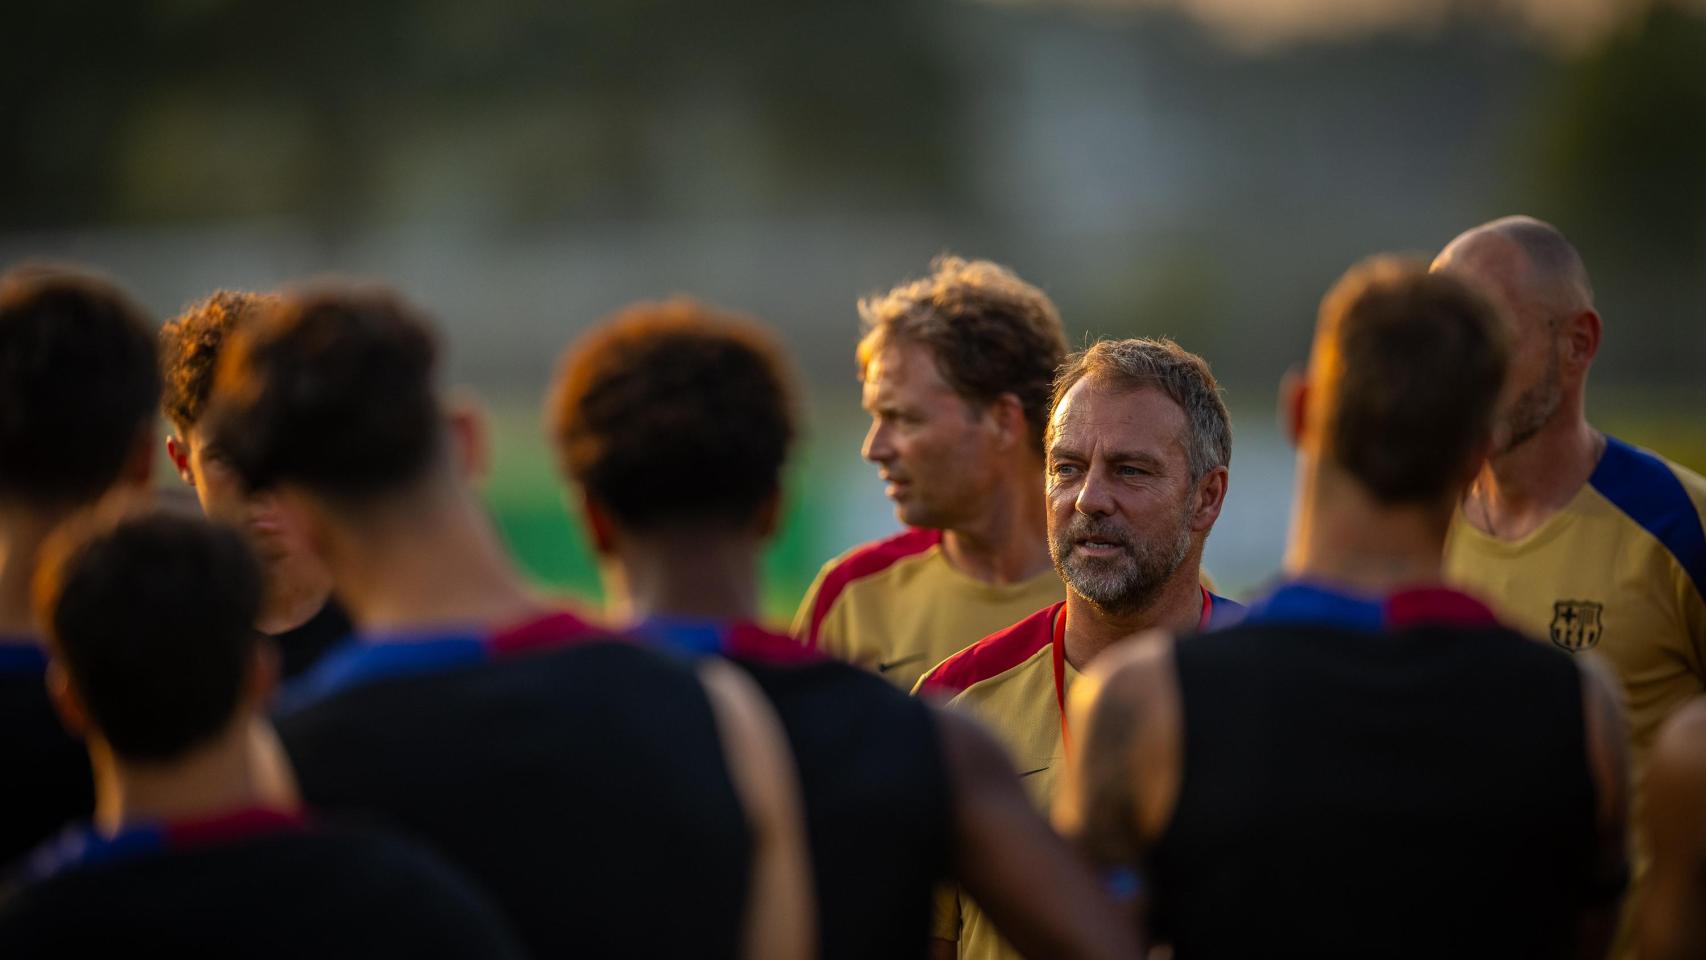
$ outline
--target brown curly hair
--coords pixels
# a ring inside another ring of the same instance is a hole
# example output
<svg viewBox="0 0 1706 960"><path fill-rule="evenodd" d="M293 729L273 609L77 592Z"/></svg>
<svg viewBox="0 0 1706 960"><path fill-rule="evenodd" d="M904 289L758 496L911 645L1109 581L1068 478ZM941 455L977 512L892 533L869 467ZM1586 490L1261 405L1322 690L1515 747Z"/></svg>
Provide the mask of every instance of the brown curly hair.
<svg viewBox="0 0 1706 960"><path fill-rule="evenodd" d="M264 309L277 303L277 296L241 291L221 290L187 308L178 316L164 324L159 333L159 348L164 389L162 404L164 413L181 435L186 434L201 419L212 389L214 374L221 351L229 335L241 325L250 321Z"/></svg>
<svg viewBox="0 0 1706 960"><path fill-rule="evenodd" d="M780 487L782 469L795 434L793 387L781 351L772 336L753 322L683 298L631 305L585 335L566 352L545 411L563 472L624 524L634 529L651 529L671 523L745 524Z"/></svg>
<svg viewBox="0 0 1706 960"><path fill-rule="evenodd" d="M931 275L905 283L880 296L864 298L857 303L865 331L856 351L861 379L873 358L893 336L929 347L943 378L965 401L987 405L1006 393L1013 393L1021 403L1037 450L1041 451L1050 405L1052 379L1067 351L1063 325L1055 305L1040 289L1022 280L1009 269L986 260L970 260L944 255L933 261Z"/></svg>

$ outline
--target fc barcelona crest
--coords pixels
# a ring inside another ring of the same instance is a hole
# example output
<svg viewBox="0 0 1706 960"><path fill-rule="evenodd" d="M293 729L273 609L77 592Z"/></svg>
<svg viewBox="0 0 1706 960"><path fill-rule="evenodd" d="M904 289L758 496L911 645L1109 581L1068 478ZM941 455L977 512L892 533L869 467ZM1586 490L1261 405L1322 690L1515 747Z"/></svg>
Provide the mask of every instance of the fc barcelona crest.
<svg viewBox="0 0 1706 960"><path fill-rule="evenodd" d="M1603 603L1575 600L1561 600L1554 603L1554 615L1550 625L1550 634L1552 642L1559 647L1572 652L1594 648L1601 636Z"/></svg>

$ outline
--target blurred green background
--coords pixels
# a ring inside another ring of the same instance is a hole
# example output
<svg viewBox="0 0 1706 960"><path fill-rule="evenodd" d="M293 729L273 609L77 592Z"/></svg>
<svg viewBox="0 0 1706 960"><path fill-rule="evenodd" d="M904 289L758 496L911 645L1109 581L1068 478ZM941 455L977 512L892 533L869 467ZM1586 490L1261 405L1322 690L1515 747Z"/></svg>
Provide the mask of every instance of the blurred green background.
<svg viewBox="0 0 1706 960"><path fill-rule="evenodd" d="M1374 251L1432 252L1465 226L1515 211L1553 220L1577 241L1594 276L1608 331L1589 397L1599 424L1701 470L1706 461L1706 5L1700 0L1514 0L1497 4L1415 0L866 0L856 3L511 0L240 3L233 0L72 1L11 10L0 43L0 266L33 256L85 260L120 277L163 316L219 287L270 287L330 272L391 281L436 313L450 348L449 379L487 398L498 442L488 496L507 537L539 579L593 597L596 573L559 493L536 413L556 356L578 332L627 301L685 291L764 319L792 350L805 388L805 436L791 476L789 521L770 559L767 609L782 620L822 560L895 524L857 450L862 426L852 368L856 298L920 273L944 249L1005 262L1052 293L1076 342L1099 335L1169 334L1209 358L1225 385L1236 433L1231 496L1207 552L1211 571L1235 593L1272 573L1284 533L1292 463L1272 428L1271 400L1284 368L1301 360L1318 296L1347 265Z"/></svg>

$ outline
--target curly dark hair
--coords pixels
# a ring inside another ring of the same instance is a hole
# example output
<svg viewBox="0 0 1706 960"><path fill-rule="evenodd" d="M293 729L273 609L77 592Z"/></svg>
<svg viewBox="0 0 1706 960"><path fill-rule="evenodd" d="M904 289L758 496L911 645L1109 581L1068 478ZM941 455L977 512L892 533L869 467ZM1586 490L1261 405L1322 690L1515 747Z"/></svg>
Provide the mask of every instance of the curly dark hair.
<svg viewBox="0 0 1706 960"><path fill-rule="evenodd" d="M745 524L780 487L781 473L796 431L792 382L780 349L771 336L754 323L686 299L630 305L584 336L567 351L546 408L562 470L625 526L641 531L672 523Z"/></svg>
<svg viewBox="0 0 1706 960"><path fill-rule="evenodd" d="M162 327L159 338L164 391L162 405L164 413L182 435L188 432L200 419L208 400L218 359L225 343L232 331L254 319L264 309L277 303L277 296L242 291L220 290L190 307Z"/></svg>
<svg viewBox="0 0 1706 960"><path fill-rule="evenodd" d="M443 418L435 387L438 356L437 339L426 317L394 292L381 288L327 286L284 294L252 322L235 331L217 369L203 427L249 488L260 490L291 482L333 500L362 501L397 491L427 474L443 443Z"/></svg>
<svg viewBox="0 0 1706 960"><path fill-rule="evenodd" d="M115 483L155 416L161 388L151 319L116 283L74 268L31 264L0 275L0 495L38 504L81 504L97 498Z"/></svg>

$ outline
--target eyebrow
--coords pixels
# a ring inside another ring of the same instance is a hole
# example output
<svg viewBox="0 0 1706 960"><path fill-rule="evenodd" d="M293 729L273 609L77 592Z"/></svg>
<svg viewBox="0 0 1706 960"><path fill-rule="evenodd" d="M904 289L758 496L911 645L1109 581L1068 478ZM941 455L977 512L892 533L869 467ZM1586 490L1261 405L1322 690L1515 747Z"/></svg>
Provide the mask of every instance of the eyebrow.
<svg viewBox="0 0 1706 960"><path fill-rule="evenodd" d="M1138 463L1155 467L1164 467L1165 463L1162 459L1146 451L1112 451L1104 454L1104 460L1113 463ZM1056 446L1049 450L1050 461L1066 459L1084 461L1090 458L1078 450Z"/></svg>

